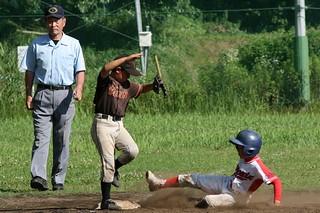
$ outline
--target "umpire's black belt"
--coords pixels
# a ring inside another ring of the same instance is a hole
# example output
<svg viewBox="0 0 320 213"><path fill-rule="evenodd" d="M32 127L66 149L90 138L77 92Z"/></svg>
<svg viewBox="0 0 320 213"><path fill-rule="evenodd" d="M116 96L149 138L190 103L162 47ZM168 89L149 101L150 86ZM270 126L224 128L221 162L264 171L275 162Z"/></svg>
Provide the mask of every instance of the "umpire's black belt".
<svg viewBox="0 0 320 213"><path fill-rule="evenodd" d="M69 86L58 86L48 85L42 84L38 84L38 88L42 89L57 90L67 90L71 88L70 84Z"/></svg>
<svg viewBox="0 0 320 213"><path fill-rule="evenodd" d="M115 115L110 115L99 113L97 113L95 114L97 118L104 119L108 119L106 120L111 119L113 121L121 121L123 117Z"/></svg>

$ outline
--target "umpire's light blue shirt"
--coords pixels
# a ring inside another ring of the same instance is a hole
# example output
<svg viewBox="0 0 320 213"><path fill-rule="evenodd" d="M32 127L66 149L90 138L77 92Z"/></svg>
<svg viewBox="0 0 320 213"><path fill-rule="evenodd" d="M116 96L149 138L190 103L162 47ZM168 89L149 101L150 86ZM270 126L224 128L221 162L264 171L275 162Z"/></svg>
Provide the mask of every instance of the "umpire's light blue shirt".
<svg viewBox="0 0 320 213"><path fill-rule="evenodd" d="M80 44L78 40L67 35L63 33L63 35L59 42L55 45L51 39L48 34L37 38L33 40L29 46L25 55L20 65L20 68L33 72L34 72L34 83L41 84L51 85L55 86L70 85L74 84L76 79L75 78L76 73L80 71L85 71L85 64L83 55L82 50Z"/></svg>

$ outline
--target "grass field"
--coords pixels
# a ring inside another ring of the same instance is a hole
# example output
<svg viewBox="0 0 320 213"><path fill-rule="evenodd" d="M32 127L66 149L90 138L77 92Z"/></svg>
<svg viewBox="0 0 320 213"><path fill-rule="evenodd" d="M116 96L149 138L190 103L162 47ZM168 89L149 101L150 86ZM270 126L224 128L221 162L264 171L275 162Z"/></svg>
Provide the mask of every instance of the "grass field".
<svg viewBox="0 0 320 213"><path fill-rule="evenodd" d="M239 159L233 145L228 142L229 137L235 137L240 129L253 129L259 132L263 140L263 147L260 154L266 165L278 175L282 181L284 190L305 190L320 189L320 167L319 158L320 142L320 114L257 114L253 113L237 114L171 114L133 114L129 112L125 120L125 125L136 141L140 149L139 156L130 164L120 169L122 186L114 191L125 191L138 192L147 191L144 175L146 170L150 170L165 177L182 173L213 173L231 176ZM38 193L30 189L29 184L31 176L29 171L33 138L33 130L31 114L28 118L1 119L0 136L1 153L0 158L0 196L24 195ZM74 121L71 139L69 169L67 174L65 194L86 193L100 193L99 179L100 164L98 155L90 135L90 128L92 121L92 116L78 113ZM48 179L50 184L50 176L52 156L50 155L48 161ZM43 194L49 194L54 192L48 191Z"/></svg>

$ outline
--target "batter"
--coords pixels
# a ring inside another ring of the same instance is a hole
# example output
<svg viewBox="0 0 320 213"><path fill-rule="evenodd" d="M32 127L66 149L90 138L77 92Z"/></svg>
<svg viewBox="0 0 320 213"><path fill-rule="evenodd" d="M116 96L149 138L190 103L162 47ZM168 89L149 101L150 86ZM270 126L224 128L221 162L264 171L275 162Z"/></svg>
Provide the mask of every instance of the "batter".
<svg viewBox="0 0 320 213"><path fill-rule="evenodd" d="M102 194L101 209L116 210L122 209L110 197L111 184L119 188L119 168L129 163L136 158L139 152L138 146L125 127L123 122L128 104L131 98L138 98L141 94L153 91L159 95L159 89L163 83L160 77L156 77L153 83L145 84L141 84L129 81L130 75L137 76L141 76L141 74L136 68L136 59L140 58L141 54L137 53L130 55L126 54L120 55L113 60L105 64L102 68L97 79L96 91L94 99L95 109L95 113L91 130L91 135L100 156L101 164L101 192ZM121 151L121 153L115 160L115 150Z"/></svg>

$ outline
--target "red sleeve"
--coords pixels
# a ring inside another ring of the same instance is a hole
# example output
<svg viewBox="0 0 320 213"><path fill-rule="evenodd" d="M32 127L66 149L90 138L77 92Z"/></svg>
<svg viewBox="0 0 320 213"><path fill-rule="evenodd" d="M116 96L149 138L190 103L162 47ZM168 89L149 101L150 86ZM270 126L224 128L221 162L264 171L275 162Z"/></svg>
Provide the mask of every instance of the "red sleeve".
<svg viewBox="0 0 320 213"><path fill-rule="evenodd" d="M274 201L280 201L282 196L282 184L279 178L277 178L270 184L273 184L274 188Z"/></svg>

